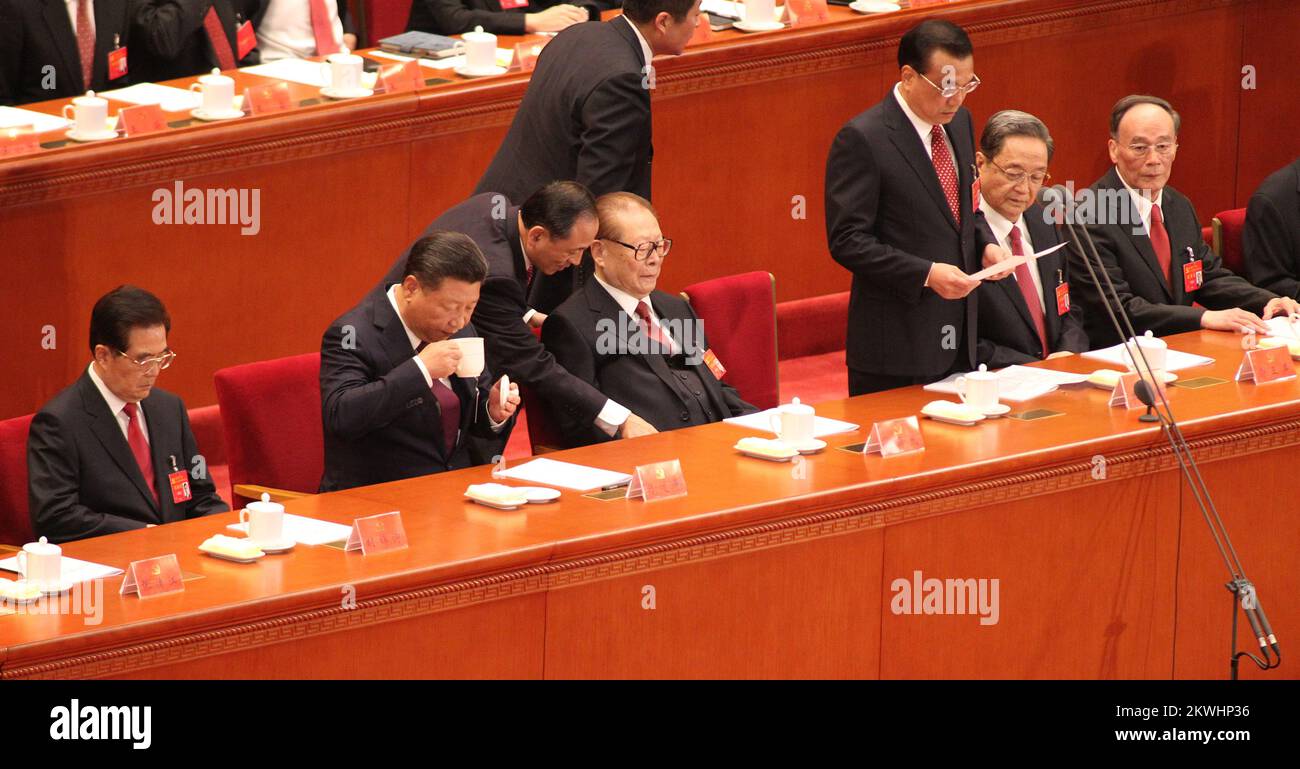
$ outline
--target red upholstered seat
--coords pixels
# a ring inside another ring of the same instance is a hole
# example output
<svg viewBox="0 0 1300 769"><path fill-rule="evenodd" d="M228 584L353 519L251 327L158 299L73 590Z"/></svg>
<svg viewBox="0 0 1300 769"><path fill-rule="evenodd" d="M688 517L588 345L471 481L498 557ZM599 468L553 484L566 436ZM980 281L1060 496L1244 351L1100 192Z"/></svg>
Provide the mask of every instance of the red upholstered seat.
<svg viewBox="0 0 1300 769"><path fill-rule="evenodd" d="M779 357L783 361L845 350L846 344L846 333L850 292L843 292L783 302L777 305L777 328Z"/></svg>
<svg viewBox="0 0 1300 769"><path fill-rule="evenodd" d="M561 429L545 405L531 388L520 384L520 393L527 429L527 433L533 454L544 453L543 449L558 449L566 446ZM541 329L535 327L531 329L535 336L540 337Z"/></svg>
<svg viewBox="0 0 1300 769"><path fill-rule="evenodd" d="M0 421L0 544L21 545L32 541L34 537L29 514L28 499L28 476L26 458L26 447L29 428L34 414Z"/></svg>
<svg viewBox="0 0 1300 769"><path fill-rule="evenodd" d="M718 278L688 286L683 293L704 323L704 332L712 349L727 370L724 381L734 387L744 399L763 410L779 404L775 297L773 276L769 272L757 271Z"/></svg>
<svg viewBox="0 0 1300 769"><path fill-rule="evenodd" d="M323 432L319 377L320 357L319 352L230 367L216 372L214 380L224 430L231 485L251 484L304 493L317 493L323 472ZM239 497L231 502L237 508L247 501Z"/></svg>
<svg viewBox="0 0 1300 769"><path fill-rule="evenodd" d="M200 453L204 457L209 478L213 481L219 496L229 504L232 500L232 492L230 487L224 436L219 405L190 408L188 412L192 431Z"/></svg>
<svg viewBox="0 0 1300 769"><path fill-rule="evenodd" d="M379 40L405 31L413 0L362 0L361 5L363 10L366 39L365 45L369 47L377 46Z"/></svg>
<svg viewBox="0 0 1300 769"><path fill-rule="evenodd" d="M1244 266L1242 246L1242 232L1244 227L1246 208L1221 211L1213 219L1212 228L1214 233L1212 246L1221 259L1226 268L1239 275L1244 273Z"/></svg>
<svg viewBox="0 0 1300 769"><path fill-rule="evenodd" d="M1215 248L1214 227L1212 226L1205 226L1201 228L1203 241L1212 248Z"/></svg>

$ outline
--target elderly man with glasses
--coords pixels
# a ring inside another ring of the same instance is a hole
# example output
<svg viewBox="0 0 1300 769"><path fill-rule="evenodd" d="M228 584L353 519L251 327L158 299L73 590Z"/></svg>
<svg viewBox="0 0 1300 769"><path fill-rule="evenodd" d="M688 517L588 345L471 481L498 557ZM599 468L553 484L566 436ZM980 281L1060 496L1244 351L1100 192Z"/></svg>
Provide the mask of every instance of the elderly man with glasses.
<svg viewBox="0 0 1300 769"><path fill-rule="evenodd" d="M228 510L205 472L184 405L179 397L154 386L162 370L169 367L177 355L167 344L171 320L161 301L148 291L132 286L120 286L102 297L92 309L89 345L93 360L77 380L54 397L35 415L28 437L29 509L35 533L57 543L183 520Z"/></svg>
<svg viewBox="0 0 1300 769"><path fill-rule="evenodd" d="M1296 302L1255 286L1222 266L1221 260L1203 241L1200 222L1190 201L1168 184L1178 146L1180 117L1167 100L1147 95L1129 95L1119 100L1111 110L1109 156L1114 165L1087 193L1095 201L1090 213L1083 205L1076 211L1080 222L1085 223L1122 305L1138 334L1150 331L1159 336L1202 329L1244 333L1269 331L1263 321L1280 314L1295 315L1300 309ZM1119 343L1103 303L1111 294L1090 280L1083 254L1071 243L1070 268L1076 283L1075 297L1083 306L1085 327L1093 348Z"/></svg>
<svg viewBox="0 0 1300 769"><path fill-rule="evenodd" d="M652 204L633 193L616 192L599 197L596 204L599 226L591 251L595 266L594 276L549 315L542 329L542 341L562 367L642 417L660 431L710 423L756 410L725 383L725 365L710 351L701 322L683 299L655 289L663 263L673 246L672 240L664 237ZM587 422L562 419L562 428L570 445L584 445L610 439L610 435Z"/></svg>

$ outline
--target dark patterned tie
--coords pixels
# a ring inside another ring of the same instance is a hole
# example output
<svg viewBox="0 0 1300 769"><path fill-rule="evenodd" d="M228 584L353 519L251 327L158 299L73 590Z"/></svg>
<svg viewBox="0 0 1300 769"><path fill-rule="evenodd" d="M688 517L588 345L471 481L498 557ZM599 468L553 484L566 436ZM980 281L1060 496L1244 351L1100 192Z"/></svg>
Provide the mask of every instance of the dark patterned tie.
<svg viewBox="0 0 1300 769"><path fill-rule="evenodd" d="M958 191L957 175L953 159L945 141L943 128L939 125L933 125L931 132L931 155L938 179L942 188L955 221L960 223L961 219Z"/></svg>

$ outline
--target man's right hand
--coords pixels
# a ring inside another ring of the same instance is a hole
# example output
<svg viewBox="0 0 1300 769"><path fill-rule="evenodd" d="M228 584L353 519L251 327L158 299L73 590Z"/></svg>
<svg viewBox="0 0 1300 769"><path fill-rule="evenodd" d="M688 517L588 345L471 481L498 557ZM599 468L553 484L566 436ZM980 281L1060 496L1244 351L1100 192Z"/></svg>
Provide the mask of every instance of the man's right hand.
<svg viewBox="0 0 1300 769"><path fill-rule="evenodd" d="M587 21L589 17L587 11L576 6L567 4L552 7L538 13L525 14L525 32L530 34L541 32L559 32L576 23Z"/></svg>
<svg viewBox="0 0 1300 769"><path fill-rule="evenodd" d="M621 425L617 434L621 438L633 438L657 433L656 428L634 414L630 414L625 422Z"/></svg>
<svg viewBox="0 0 1300 769"><path fill-rule="evenodd" d="M1224 310L1204 312L1201 318L1201 327L1205 329L1244 333L1254 330L1258 333L1265 334L1269 333L1269 328L1260 317L1248 311L1238 308Z"/></svg>
<svg viewBox="0 0 1300 769"><path fill-rule="evenodd" d="M927 286L945 299L954 300L964 298L979 286L979 281L974 280L954 265L936 262L931 265Z"/></svg>
<svg viewBox="0 0 1300 769"><path fill-rule="evenodd" d="M458 365L461 358L461 352L457 344L449 340L428 344L418 355L433 379L439 379L451 376Z"/></svg>

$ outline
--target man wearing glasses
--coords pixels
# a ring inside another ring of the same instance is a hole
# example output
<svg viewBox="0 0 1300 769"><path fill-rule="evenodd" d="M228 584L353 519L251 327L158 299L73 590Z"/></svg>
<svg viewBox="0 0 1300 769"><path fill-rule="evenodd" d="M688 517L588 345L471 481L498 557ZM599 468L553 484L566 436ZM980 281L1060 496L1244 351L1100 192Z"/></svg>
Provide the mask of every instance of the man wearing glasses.
<svg viewBox="0 0 1300 769"><path fill-rule="evenodd" d="M1069 275L1064 252L1058 251L1017 267L1010 279L982 284L978 290L978 362L996 368L1077 353L1089 349L1078 304L1069 302ZM1056 228L1036 199L1041 188L1050 178L1048 167L1055 148L1048 129L1037 117L1014 109L995 113L984 126L976 158L980 192L978 204L988 228L999 244L1015 255L1030 254L1060 243Z"/></svg>
<svg viewBox="0 0 1300 769"><path fill-rule="evenodd" d="M93 358L85 373L41 408L31 424L28 441L29 510L36 535L63 542L172 522L229 510L206 474L193 475L189 472L199 453L184 404L178 397L154 386L162 370L168 368L177 355L167 346L171 320L159 298L135 286L120 286L102 297L92 309L89 343Z"/></svg>
<svg viewBox="0 0 1300 769"><path fill-rule="evenodd" d="M1200 224L1190 201L1167 184L1177 151L1180 117L1167 101L1151 95L1130 95L1119 100L1111 110L1109 152L1114 167L1092 186L1096 215L1086 222L1102 262L1138 334L1149 330L1159 336L1201 329L1267 333L1264 321L1278 314L1295 315L1300 309L1295 301L1257 287L1223 267L1220 259L1203 241ZM1083 256L1072 243L1070 261L1078 301L1083 305L1085 328L1094 348L1120 343L1109 320L1101 289L1090 280ZM1119 199L1119 205L1104 204Z"/></svg>
<svg viewBox="0 0 1300 769"><path fill-rule="evenodd" d="M672 249L672 240L664 237L651 204L633 193L617 192L601 196L596 203L599 227L591 252L595 266L594 276L549 316L541 331L544 344L567 371L593 385L610 399L625 405L660 431L710 423L756 410L721 380L726 369L708 347L701 323L685 300L655 289L664 260ZM562 426L571 445L584 445L610 439L611 435L584 422L562 419Z"/></svg>
<svg viewBox="0 0 1300 769"><path fill-rule="evenodd" d="M964 31L948 21L930 19L905 32L898 47L899 82L880 103L853 118L837 134L828 157L825 190L828 244L832 257L852 273L846 356L851 396L933 381L974 368L976 348L976 282L968 275L1010 257L977 222L983 215L972 209L974 149L971 116L961 103L981 82L974 72L972 43Z"/></svg>

